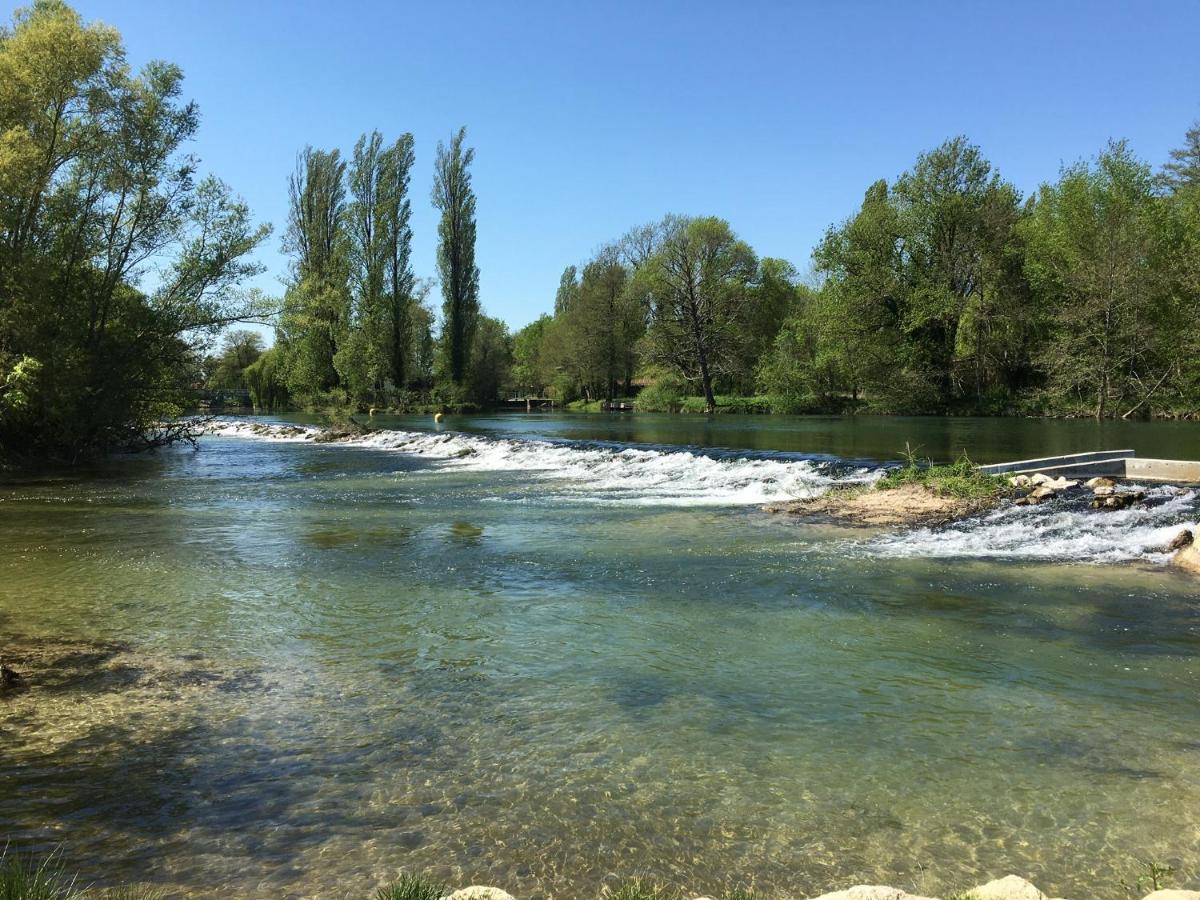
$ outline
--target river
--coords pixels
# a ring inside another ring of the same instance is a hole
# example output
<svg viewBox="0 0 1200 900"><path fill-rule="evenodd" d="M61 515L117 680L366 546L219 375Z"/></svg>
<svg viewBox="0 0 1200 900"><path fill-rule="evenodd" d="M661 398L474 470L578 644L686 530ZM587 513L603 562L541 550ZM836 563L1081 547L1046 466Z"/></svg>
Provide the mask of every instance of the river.
<svg viewBox="0 0 1200 900"><path fill-rule="evenodd" d="M1123 899L1142 859L1174 864L1176 885L1200 886L1200 584L1166 567L1161 545L1200 517L1196 493L1156 489L1150 508L1102 514L1055 506L1004 510L950 528L882 533L800 524L763 513L762 503L872 476L908 443L938 461L966 453L977 462L1126 445L1144 456L1200 458L1200 425L1177 423L956 419L627 416L609 414L378 419L379 433L347 445L262 437L238 422L188 448L0 484L0 641L57 662L42 684L0 700L0 838L21 851L61 850L84 884L148 879L183 897L363 897L404 868L453 882L499 884L521 898L588 898L622 877L653 875L700 893L751 882L766 896L804 896L868 881L936 895L1014 871L1055 896Z"/></svg>

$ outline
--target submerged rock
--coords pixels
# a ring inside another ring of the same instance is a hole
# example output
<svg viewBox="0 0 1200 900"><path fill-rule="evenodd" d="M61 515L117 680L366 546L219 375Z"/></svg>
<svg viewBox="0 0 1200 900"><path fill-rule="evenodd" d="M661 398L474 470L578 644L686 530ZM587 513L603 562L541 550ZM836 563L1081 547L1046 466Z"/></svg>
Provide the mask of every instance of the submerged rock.
<svg viewBox="0 0 1200 900"><path fill-rule="evenodd" d="M3 690L23 686L24 680L22 676L14 670L0 662L0 690Z"/></svg>
<svg viewBox="0 0 1200 900"><path fill-rule="evenodd" d="M467 887L456 891L449 895L445 900L515 900L510 894L500 888L476 885Z"/></svg>
<svg viewBox="0 0 1200 900"><path fill-rule="evenodd" d="M934 899L911 894L899 889L885 886L878 886L858 885L845 890L822 895L814 900L932 900Z"/></svg>

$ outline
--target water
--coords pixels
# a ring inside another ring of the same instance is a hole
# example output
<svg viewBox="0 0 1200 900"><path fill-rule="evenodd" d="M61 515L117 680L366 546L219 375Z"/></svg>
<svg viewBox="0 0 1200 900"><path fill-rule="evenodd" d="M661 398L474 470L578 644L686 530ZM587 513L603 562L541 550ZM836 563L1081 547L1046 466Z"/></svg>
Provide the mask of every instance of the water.
<svg viewBox="0 0 1200 900"><path fill-rule="evenodd" d="M752 881L768 896L803 896L865 880L936 893L1016 871L1055 896L1117 898L1143 858L1174 863L1178 886L1200 886L1194 811L1200 807L1200 593L1195 582L1165 567L1161 544L1200 515L1195 494L1161 492L1150 509L1100 517L1070 504L998 513L947 529L893 534L794 524L760 512L761 502L866 478L908 440L938 459L966 450L978 461L1127 444L1144 455L1197 457L1194 426L1087 422L507 416L452 419L434 436L428 419L381 420L390 432L349 446L267 439L233 428L190 449L116 462L91 472L26 479L0 488L0 632L25 653L60 661L36 688L0 702L0 834L22 850L62 847L85 881L152 879L180 896L364 896L402 868L431 872L456 884L499 883L520 897L586 898L618 879L646 873L701 891Z"/></svg>

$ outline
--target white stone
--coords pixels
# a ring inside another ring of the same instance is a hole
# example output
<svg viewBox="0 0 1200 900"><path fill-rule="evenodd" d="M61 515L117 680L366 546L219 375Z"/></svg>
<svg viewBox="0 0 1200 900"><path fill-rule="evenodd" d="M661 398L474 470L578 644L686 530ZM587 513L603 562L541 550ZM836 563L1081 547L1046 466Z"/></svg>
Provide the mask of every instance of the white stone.
<svg viewBox="0 0 1200 900"><path fill-rule="evenodd" d="M1171 560L1171 564L1182 570L1196 575L1200 575L1200 544L1194 543L1179 550Z"/></svg>
<svg viewBox="0 0 1200 900"><path fill-rule="evenodd" d="M1042 473L1035 473L1030 479L1030 483L1036 486L1049 483L1053 480L1048 476Z"/></svg>
<svg viewBox="0 0 1200 900"><path fill-rule="evenodd" d="M1178 890L1167 889L1156 891L1146 896L1143 900L1200 900L1200 892L1196 891Z"/></svg>
<svg viewBox="0 0 1200 900"><path fill-rule="evenodd" d="M860 885L841 891L822 895L814 900L933 900L930 898L917 896L893 887Z"/></svg>
<svg viewBox="0 0 1200 900"><path fill-rule="evenodd" d="M1022 878L1014 875L1010 875L1001 879L995 880L967 892L967 896L975 900L1047 900L1046 896L1036 886Z"/></svg>
<svg viewBox="0 0 1200 900"><path fill-rule="evenodd" d="M448 896L447 900L516 900L510 894L503 890L495 887L475 885L467 887L456 891Z"/></svg>

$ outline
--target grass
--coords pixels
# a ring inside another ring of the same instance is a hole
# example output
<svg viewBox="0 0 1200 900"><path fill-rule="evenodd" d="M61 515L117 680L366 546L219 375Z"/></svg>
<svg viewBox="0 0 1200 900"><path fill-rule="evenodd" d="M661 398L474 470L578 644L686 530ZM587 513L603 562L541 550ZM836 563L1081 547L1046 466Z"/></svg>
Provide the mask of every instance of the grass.
<svg viewBox="0 0 1200 900"><path fill-rule="evenodd" d="M903 467L888 472L876 485L879 490L893 489L907 485L921 485L941 495L965 499L988 499L1002 496L1009 491L1009 485L1003 477L985 474L963 453L959 460L949 465L934 465L931 461L919 462L916 456L919 448L914 449L906 444L904 455L906 463Z"/></svg>
<svg viewBox="0 0 1200 900"><path fill-rule="evenodd" d="M59 854L54 853L39 862L21 857L5 849L0 856L0 900L75 900L83 895L75 889L73 882L65 879Z"/></svg>
<svg viewBox="0 0 1200 900"><path fill-rule="evenodd" d="M378 891L375 896L375 900L438 900L446 894L446 887L442 884L421 876L403 872L396 881Z"/></svg>
<svg viewBox="0 0 1200 900"><path fill-rule="evenodd" d="M684 900L683 895L676 889L650 879L637 878L622 883L614 889L605 888L601 895L605 900Z"/></svg>

